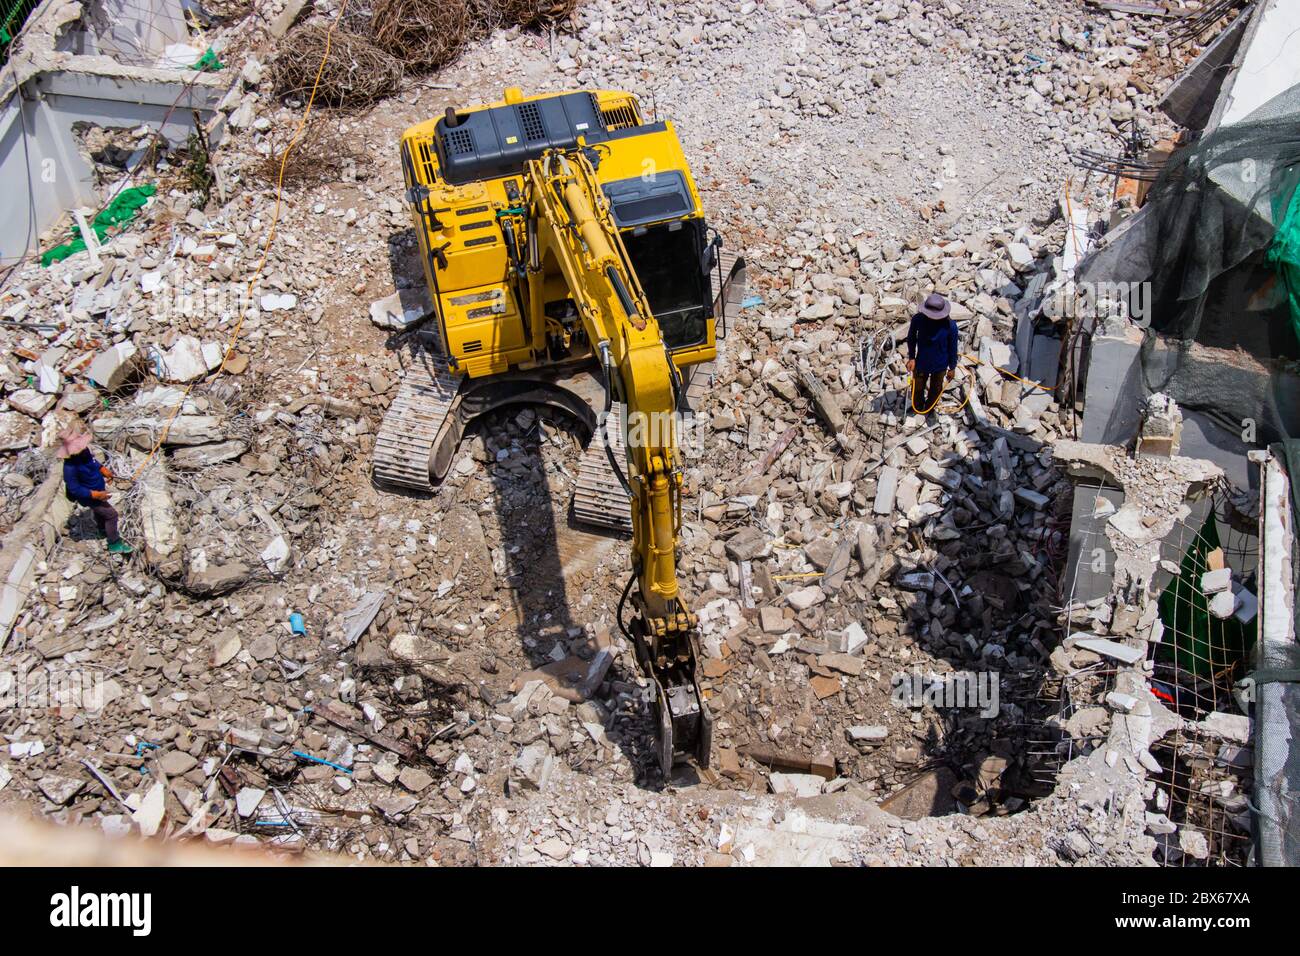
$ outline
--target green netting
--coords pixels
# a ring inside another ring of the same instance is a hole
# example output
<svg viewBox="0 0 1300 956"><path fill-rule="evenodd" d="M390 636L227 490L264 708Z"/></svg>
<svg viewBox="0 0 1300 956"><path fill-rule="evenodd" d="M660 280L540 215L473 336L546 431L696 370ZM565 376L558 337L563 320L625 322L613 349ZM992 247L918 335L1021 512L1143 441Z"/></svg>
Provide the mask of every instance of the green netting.
<svg viewBox="0 0 1300 956"><path fill-rule="evenodd" d="M1267 254L1268 261L1277 271L1287 290L1293 331L1300 341L1300 189L1293 189L1288 203L1277 202L1275 211L1276 232Z"/></svg>
<svg viewBox="0 0 1300 956"><path fill-rule="evenodd" d="M1179 574L1175 575L1159 599L1160 618L1165 627L1164 638L1155 651L1157 659L1170 660L1181 670L1206 679L1229 674L1238 679L1248 670L1248 658L1256 639L1256 624L1244 625L1235 617L1220 619L1209 613L1207 597L1200 588L1201 575L1209 569L1207 555L1221 546L1215 516L1212 509L1195 540L1181 560Z"/></svg>
<svg viewBox="0 0 1300 956"><path fill-rule="evenodd" d="M91 227L100 241L104 240L110 228L118 227L134 218L138 211L156 190L155 185L147 184L122 190L92 221ZM72 229L72 239L67 243L47 250L41 257L42 266L46 267L85 249L86 245L79 226L74 225Z"/></svg>
<svg viewBox="0 0 1300 956"><path fill-rule="evenodd" d="M0 0L0 63L7 61L11 47L19 34L28 16L39 4L39 0Z"/></svg>

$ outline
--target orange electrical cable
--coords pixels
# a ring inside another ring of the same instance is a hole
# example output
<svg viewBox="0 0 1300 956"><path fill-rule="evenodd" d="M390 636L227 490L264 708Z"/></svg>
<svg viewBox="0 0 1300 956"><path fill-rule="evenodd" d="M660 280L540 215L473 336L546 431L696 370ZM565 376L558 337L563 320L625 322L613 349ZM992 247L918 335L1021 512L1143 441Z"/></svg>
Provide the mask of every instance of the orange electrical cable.
<svg viewBox="0 0 1300 956"><path fill-rule="evenodd" d="M1025 385L1047 391L1052 391L1054 387L1045 385L1022 378L1007 370L990 363L986 363L977 357L962 352L962 357L978 364L986 364L1000 373Z"/></svg>
<svg viewBox="0 0 1300 956"><path fill-rule="evenodd" d="M289 157L303 135L306 123L311 113L321 78L330 53L333 36L348 6L348 0L344 0L327 32L325 46L307 101L294 134L282 155L277 178L275 204L258 265L246 285L245 295L236 324L228 340L221 364L214 375L221 376L240 337L246 316L247 302L268 261L270 248L274 240L282 205L283 180ZM128 481L134 482L158 453L195 383L190 383L184 388L181 398L165 422L157 440Z"/></svg>

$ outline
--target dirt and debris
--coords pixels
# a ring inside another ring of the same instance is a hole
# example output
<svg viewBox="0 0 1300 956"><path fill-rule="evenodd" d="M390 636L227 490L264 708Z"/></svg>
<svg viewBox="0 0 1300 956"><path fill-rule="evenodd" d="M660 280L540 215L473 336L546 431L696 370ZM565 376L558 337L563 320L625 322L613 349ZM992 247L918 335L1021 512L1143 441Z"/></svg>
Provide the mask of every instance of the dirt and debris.
<svg viewBox="0 0 1300 956"><path fill-rule="evenodd" d="M0 803L24 804L63 824L395 862L571 864L1151 864L1142 777L1165 709L1113 671L1084 687L1103 656L1069 641L1073 610L1062 612L1077 422L1012 347L1018 322L1043 319L1068 233L1066 147L1104 148L1130 120L1161 129L1144 71L1167 53L1158 21L1061 3L816 0L721 5L692 2L501 3L507 26L466 28L476 4L378 1L360 17L379 49L345 39L323 100L350 103L299 141L278 203L274 186L314 74L313 53L338 6L327 2L246 12L229 4L225 135L209 154L217 179L205 202L167 171L174 163L142 132L87 139L108 164L153 149L132 175L161 185L137 218L94 253L16 268L0 289L6 402L0 503L8 530L53 467L52 439L73 416L91 424L99 452L134 483L114 493L134 558L108 555L83 508L16 586L24 594L2 654ZM629 566L627 540L577 527L567 514L586 434L581 424L547 408L509 409L474 424L444 484L431 496L391 494L369 480L375 430L399 383L409 330L372 326L370 303L423 286L395 144L403 128L454 107L496 100L504 89L628 88L681 133L712 221L749 263L749 297L732 313L717 380L684 436L689 492L681 546L683 586L700 615L703 687L715 725L712 766L661 778L646 687L614 615ZM950 298L964 353L957 380L931 417L912 411L903 336L918 299L933 289ZM1129 499L1146 534L1177 518L1186 489L1120 449L1105 463L1125 486L1156 487L1153 500ZM1047 732L1075 743L1046 775L1034 748ZM1099 218L1110 208L1109 186L1092 182L1073 196ZM1078 706L1063 717L1049 707L1066 681ZM41 707L20 693L45 682Z"/></svg>

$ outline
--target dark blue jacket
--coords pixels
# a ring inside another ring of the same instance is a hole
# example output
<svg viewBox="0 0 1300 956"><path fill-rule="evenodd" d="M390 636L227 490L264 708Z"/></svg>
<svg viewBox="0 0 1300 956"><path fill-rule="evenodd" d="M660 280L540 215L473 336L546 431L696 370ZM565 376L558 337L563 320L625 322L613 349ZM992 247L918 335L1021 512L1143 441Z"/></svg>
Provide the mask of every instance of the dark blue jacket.
<svg viewBox="0 0 1300 956"><path fill-rule="evenodd" d="M89 506L94 500L91 496L91 491L102 491L106 489L106 482L100 470L102 465L86 449L64 460L63 471L66 498L75 502Z"/></svg>
<svg viewBox="0 0 1300 956"><path fill-rule="evenodd" d="M908 358L916 360L916 371L922 373L934 373L956 368L958 359L958 329L955 321L950 318L936 320L918 313L912 317L907 338Z"/></svg>

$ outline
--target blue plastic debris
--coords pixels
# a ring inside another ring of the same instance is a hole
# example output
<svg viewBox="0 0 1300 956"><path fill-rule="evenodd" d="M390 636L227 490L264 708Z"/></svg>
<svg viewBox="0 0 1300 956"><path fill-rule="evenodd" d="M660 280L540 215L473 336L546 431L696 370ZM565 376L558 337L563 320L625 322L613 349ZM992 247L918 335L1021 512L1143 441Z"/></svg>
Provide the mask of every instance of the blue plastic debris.
<svg viewBox="0 0 1300 956"><path fill-rule="evenodd" d="M146 749L160 749L159 746L145 741L141 741L136 744L135 753L137 757L143 757ZM139 768L139 772L143 774L148 772L146 766L142 764Z"/></svg>
<svg viewBox="0 0 1300 956"><path fill-rule="evenodd" d="M292 633L302 635L307 633L303 616L299 612L295 612L290 615L289 621Z"/></svg>
<svg viewBox="0 0 1300 956"><path fill-rule="evenodd" d="M352 774L353 770L327 760L299 751L292 751L292 755L301 759L311 762L328 766L348 774Z"/></svg>
<svg viewBox="0 0 1300 956"><path fill-rule="evenodd" d="M742 300L741 305L742 308L753 308L762 305L764 301L761 295L754 294L746 297Z"/></svg>

